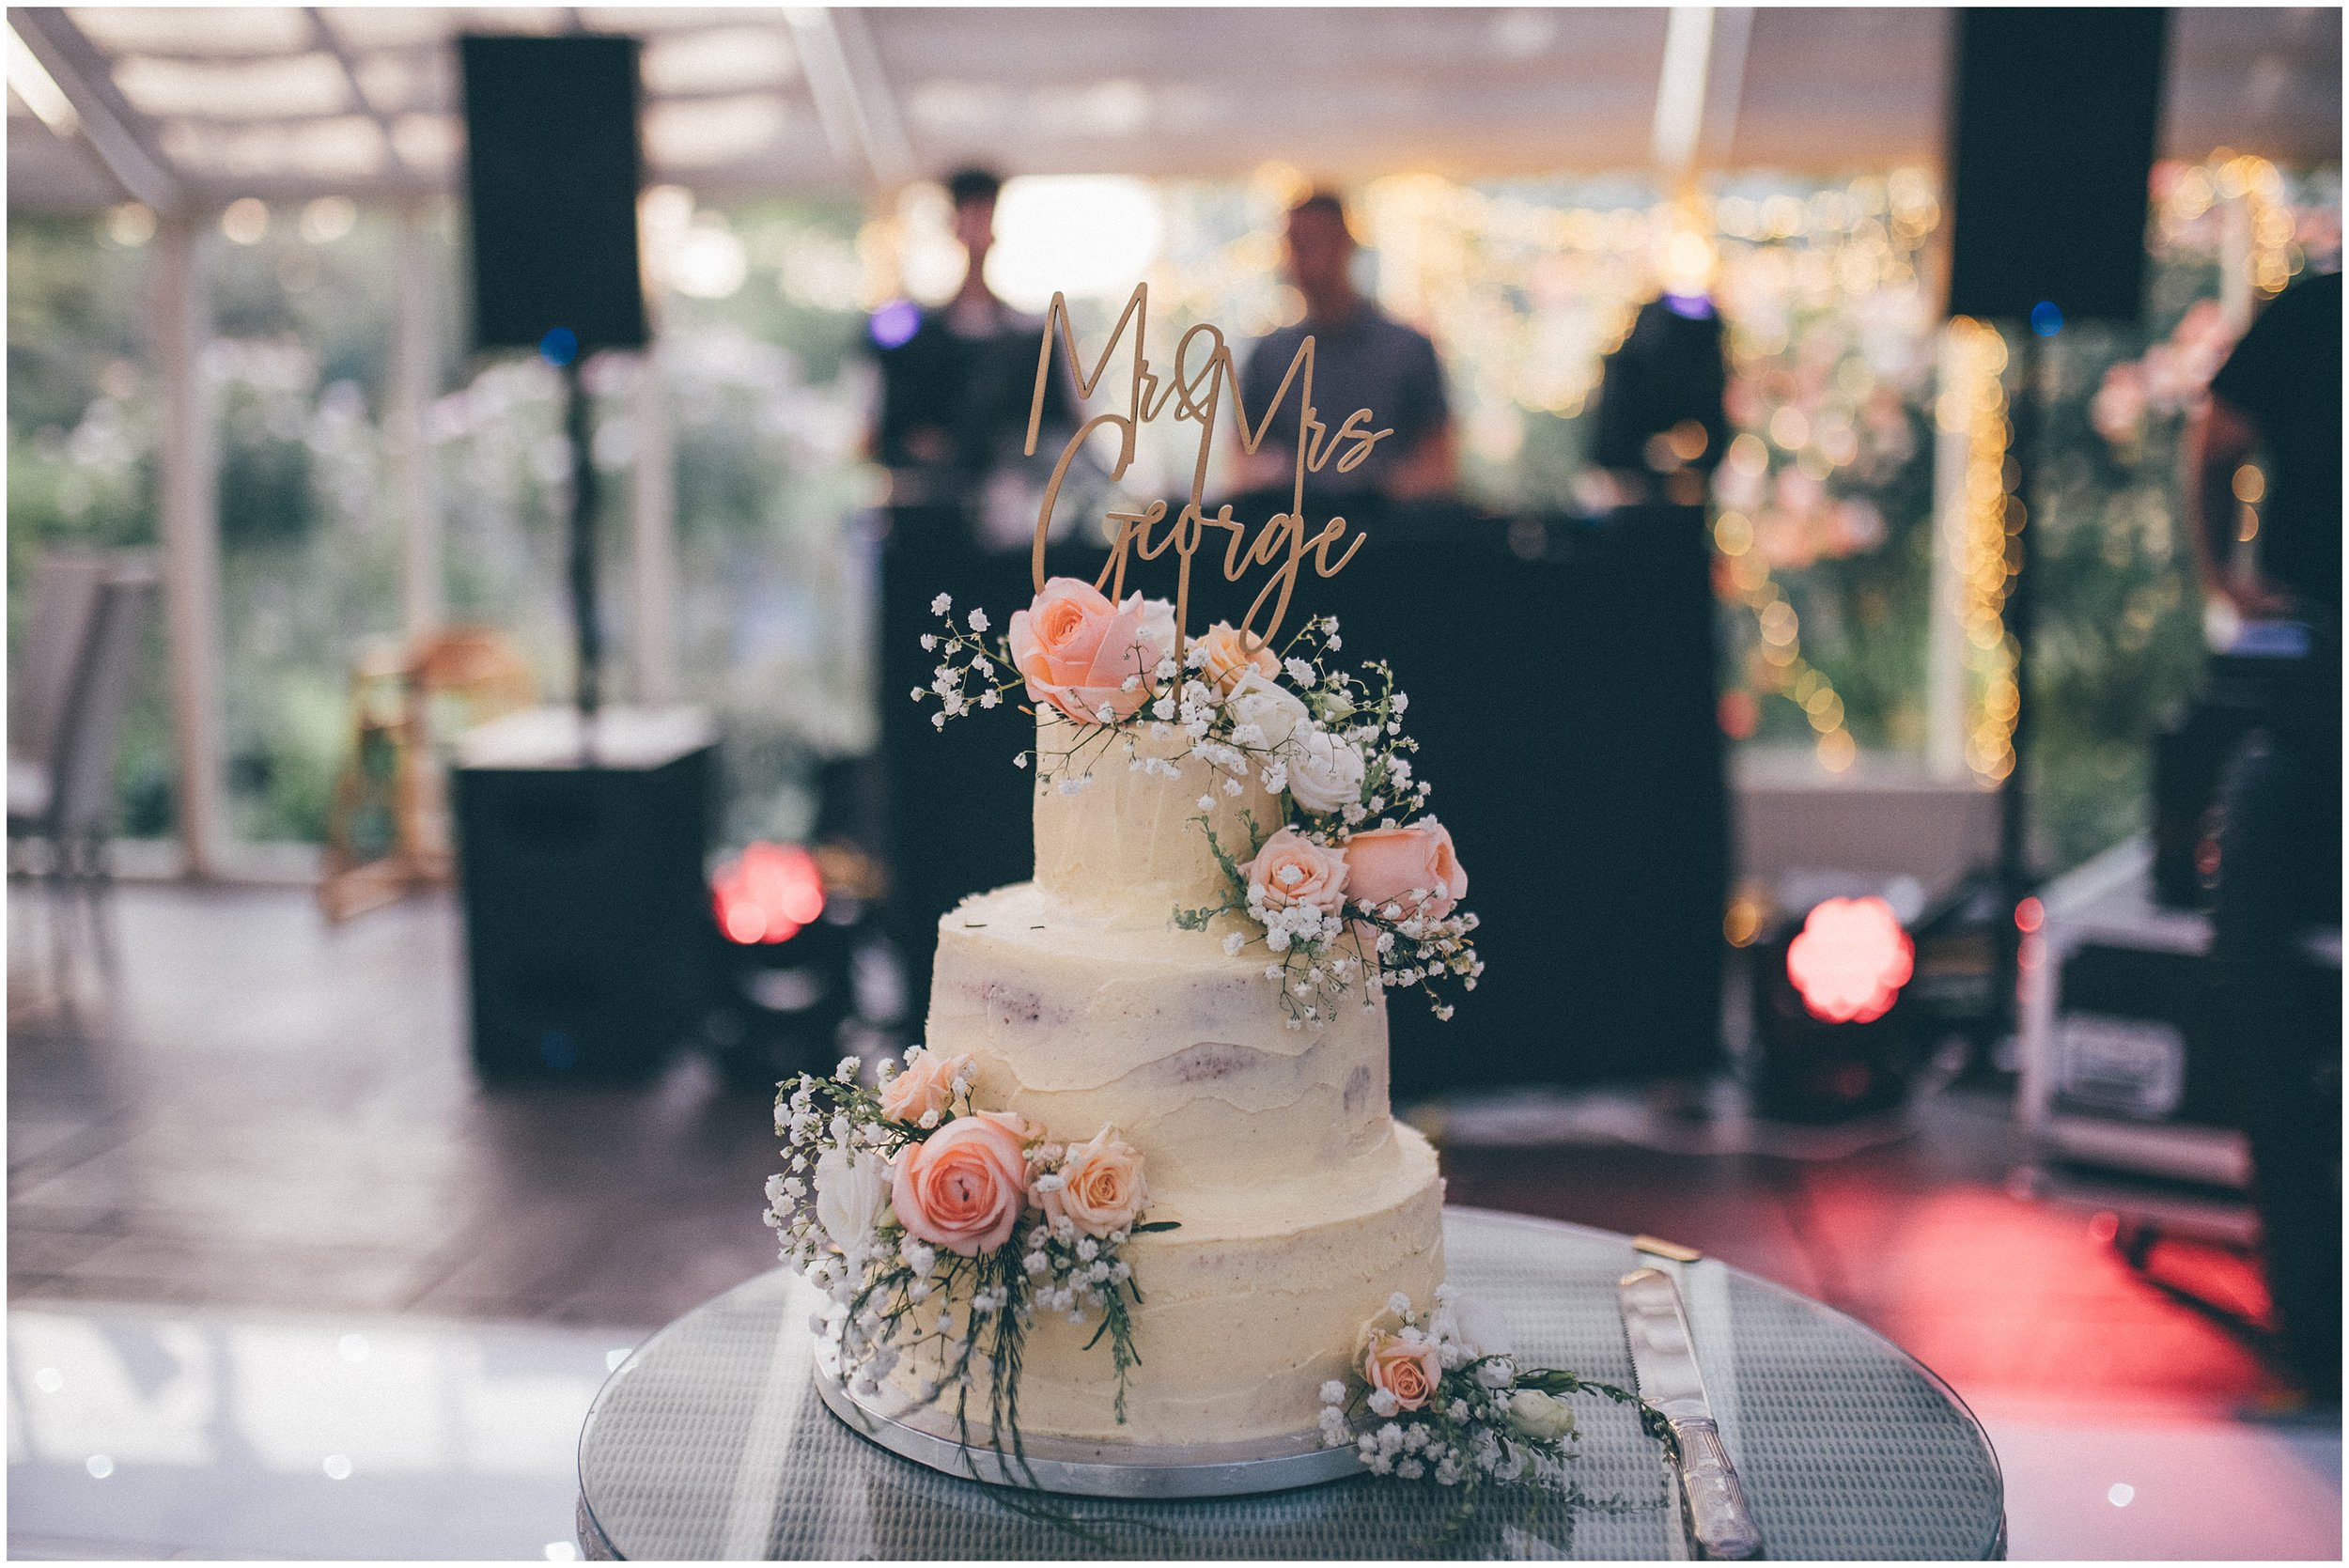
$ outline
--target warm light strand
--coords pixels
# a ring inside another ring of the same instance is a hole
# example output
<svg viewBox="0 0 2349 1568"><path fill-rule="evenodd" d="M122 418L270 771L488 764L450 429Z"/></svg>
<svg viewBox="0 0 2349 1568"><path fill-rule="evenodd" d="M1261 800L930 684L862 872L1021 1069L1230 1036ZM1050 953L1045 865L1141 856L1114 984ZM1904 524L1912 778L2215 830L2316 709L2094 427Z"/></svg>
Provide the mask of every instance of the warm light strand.
<svg viewBox="0 0 2349 1568"><path fill-rule="evenodd" d="M1938 400L1937 419L1944 429L1964 433L1968 447L1958 545L1959 613L1967 649L1968 694L1966 761L1977 777L1987 784L2005 779L2015 764L2013 737L2020 703L2016 675L2018 648L2003 619L2007 595L2019 565L2024 503L2008 492L2008 450L2012 432L2003 380L2009 351L1996 328L1961 316L1952 322L1955 351Z"/></svg>
<svg viewBox="0 0 2349 1568"><path fill-rule="evenodd" d="M1735 598L1754 613L1758 636L1748 660L1747 684L1759 691L1782 695L1800 708L1817 736L1813 753L1823 768L1835 774L1847 770L1857 759L1858 746L1847 727L1845 706L1828 676L1800 653L1800 615L1771 575L1767 563L1752 546L1750 525L1741 513L1727 509L1716 520L1713 537L1726 569L1721 573L1723 597Z"/></svg>

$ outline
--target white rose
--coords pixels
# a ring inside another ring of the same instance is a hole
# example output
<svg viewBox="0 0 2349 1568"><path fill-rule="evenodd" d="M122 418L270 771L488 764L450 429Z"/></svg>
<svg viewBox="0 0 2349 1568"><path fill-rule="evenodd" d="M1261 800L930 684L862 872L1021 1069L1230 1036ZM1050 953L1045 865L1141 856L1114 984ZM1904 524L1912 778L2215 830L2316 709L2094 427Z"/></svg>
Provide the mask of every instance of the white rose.
<svg viewBox="0 0 2349 1568"><path fill-rule="evenodd" d="M1129 604L1139 599L1140 629L1142 635L1149 640L1162 656L1172 657L1175 640L1174 609L1171 601L1163 598L1145 598L1137 594L1129 598Z"/></svg>
<svg viewBox="0 0 2349 1568"><path fill-rule="evenodd" d="M1571 1408L1563 1401L1536 1389L1519 1389L1511 1397L1508 1408L1511 1424L1521 1436L1535 1439L1559 1439L1570 1435L1575 1431L1575 1419Z"/></svg>
<svg viewBox="0 0 2349 1568"><path fill-rule="evenodd" d="M1309 719L1305 705L1298 696L1251 669L1235 686L1228 700L1237 724L1255 724L1264 736L1263 750L1279 752Z"/></svg>
<svg viewBox="0 0 2349 1568"><path fill-rule="evenodd" d="M1366 768L1361 750L1352 743L1324 731L1300 731L1292 737L1292 750L1288 764L1288 789L1299 804L1315 813L1332 813L1360 800Z"/></svg>
<svg viewBox="0 0 2349 1568"><path fill-rule="evenodd" d="M888 1164L874 1152L853 1159L848 1150L835 1147L827 1150L817 1160L815 1171L817 1216L828 1236L844 1251L851 1251L870 1241L890 1199Z"/></svg>
<svg viewBox="0 0 2349 1568"><path fill-rule="evenodd" d="M1516 1373L1514 1362L1504 1358L1478 1361L1474 1374L1474 1379L1480 1386L1495 1389L1510 1387L1515 1382Z"/></svg>

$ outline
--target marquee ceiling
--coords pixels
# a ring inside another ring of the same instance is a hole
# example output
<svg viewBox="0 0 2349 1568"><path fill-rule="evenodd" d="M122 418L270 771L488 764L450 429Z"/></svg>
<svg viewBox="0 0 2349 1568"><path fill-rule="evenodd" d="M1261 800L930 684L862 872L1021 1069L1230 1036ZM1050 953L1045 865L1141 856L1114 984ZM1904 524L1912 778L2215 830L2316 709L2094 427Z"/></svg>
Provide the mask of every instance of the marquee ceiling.
<svg viewBox="0 0 2349 1568"><path fill-rule="evenodd" d="M241 196L396 196L450 190L461 172L462 134L451 39L460 33L627 32L644 38L645 137L650 177L709 191L885 187L973 159L1017 173L1238 174L1275 158L1327 179L1422 168L1457 176L1647 167L1668 23L1661 8L11 8L8 155L10 207L91 209L137 195L162 205L217 206ZM1715 14L1700 157L1709 165L1835 172L1938 158L1951 19L1945 9L1720 8ZM2341 19L2338 9L2182 10L2173 36L2164 150L2198 158L2220 144L2297 163L2339 161ZM17 50L38 61L66 104L27 102L47 95Z"/></svg>

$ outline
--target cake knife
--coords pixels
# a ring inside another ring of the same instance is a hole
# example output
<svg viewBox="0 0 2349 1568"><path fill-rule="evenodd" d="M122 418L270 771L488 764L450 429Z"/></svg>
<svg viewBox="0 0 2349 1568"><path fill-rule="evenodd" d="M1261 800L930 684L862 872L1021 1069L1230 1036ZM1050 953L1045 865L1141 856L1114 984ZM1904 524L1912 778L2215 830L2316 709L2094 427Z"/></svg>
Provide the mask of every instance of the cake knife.
<svg viewBox="0 0 2349 1568"><path fill-rule="evenodd" d="M1642 1267L1622 1277L1618 1286L1621 1312L1641 1398L1665 1417L1675 1436L1680 1486L1688 1530L1704 1559L1739 1561L1759 1556L1763 1545L1715 1421L1695 1355L1680 1294L1671 1275L1654 1267Z"/></svg>

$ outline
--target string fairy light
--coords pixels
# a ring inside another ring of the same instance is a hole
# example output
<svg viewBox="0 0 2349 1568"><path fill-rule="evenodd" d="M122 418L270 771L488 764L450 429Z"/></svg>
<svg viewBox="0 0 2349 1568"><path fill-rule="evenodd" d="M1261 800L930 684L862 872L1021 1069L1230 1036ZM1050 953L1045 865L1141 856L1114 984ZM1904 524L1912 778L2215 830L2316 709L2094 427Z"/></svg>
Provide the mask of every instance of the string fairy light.
<svg viewBox="0 0 2349 1568"><path fill-rule="evenodd" d="M2281 174L2270 161L2251 154L2212 159L2212 184L2217 197L2243 202L2248 249L2248 265L2251 286L2263 295L2271 296L2280 291L2304 262L2296 254L2294 210L2287 205Z"/></svg>
<svg viewBox="0 0 2349 1568"><path fill-rule="evenodd" d="M1752 524L1741 512L1728 508L1715 520L1715 547L1728 565L1727 582L1731 593L1754 613L1758 639L1748 659L1747 684L1757 691L1782 696L1800 709L1817 737L1812 746L1817 762L1829 773L1843 773L1856 763L1859 748L1847 726L1844 704L1828 675L1809 661L1800 651L1800 616L1752 544Z"/></svg>
<svg viewBox="0 0 2349 1568"><path fill-rule="evenodd" d="M2008 446L2012 435L2003 380L2009 351L1997 328L1960 316L1952 324L1954 350L1938 403L1937 417L1944 428L1961 432L1968 438L1962 520L1957 545L1961 627L1966 640L1968 688L1966 763L1984 784L2004 780L2015 765L2013 737L2020 703L2015 673L2018 649L2003 617L2008 593L2019 563L2023 504L2010 493Z"/></svg>
<svg viewBox="0 0 2349 1568"><path fill-rule="evenodd" d="M2169 244L2218 249L2222 276L2233 276L2248 291L2270 298L2317 261L2320 271L2339 252L2339 210L2320 197L2310 205L2299 204L2279 166L2264 158L2220 147L2200 163L2166 163L2155 167L2156 227L2161 240Z"/></svg>

